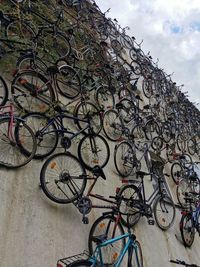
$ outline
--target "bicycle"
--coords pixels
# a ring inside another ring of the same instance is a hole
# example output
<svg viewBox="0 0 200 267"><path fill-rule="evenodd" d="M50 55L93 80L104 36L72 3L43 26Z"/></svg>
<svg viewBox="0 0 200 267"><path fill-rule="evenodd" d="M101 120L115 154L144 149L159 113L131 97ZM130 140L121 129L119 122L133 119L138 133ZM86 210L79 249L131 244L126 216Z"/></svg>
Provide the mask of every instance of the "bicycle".
<svg viewBox="0 0 200 267"><path fill-rule="evenodd" d="M140 183L136 186L134 180L123 180L123 182L128 184L119 192L119 196L122 196L125 201L126 207L125 205L125 210L128 210L128 213L131 214L131 223L136 224L139 220L141 216L146 216L150 225L154 225L154 220L152 219L153 215L157 224L160 229L165 230L169 229L172 225L175 219L175 206L172 200L170 192L166 182L162 174L163 163L155 162L152 166L152 173L147 173L140 171L136 172L136 177L142 178ZM144 181L144 176L149 176L150 175L153 182L153 191L147 200L146 200Z"/></svg>
<svg viewBox="0 0 200 267"><path fill-rule="evenodd" d="M83 167L81 169L81 162L78 163L78 159L68 153L68 160L71 156L71 161L76 161L75 168L79 163L80 169L79 174L75 174L74 170L68 168L60 172L57 179L48 179L41 173L47 170L43 170L47 167L45 165L41 171L40 181L41 187L46 196L53 201L60 204L67 204L72 203L79 211L82 215L82 222L87 225L89 221L87 216L93 208L104 209L110 209L111 211L103 213L104 215L100 218L101 221L110 216L114 217L114 215L118 215L115 217L116 221L116 228L120 223L120 229L122 229L121 225L127 226L127 221L121 217L121 206L123 198L118 195L119 188L116 188L116 196L110 196L107 198L103 196L92 192L97 182L101 178L105 180L107 179L101 167L97 165L91 169L92 177L86 174ZM91 198L94 198L102 201L108 203L107 205L99 205L93 204ZM56 164L54 160L48 167L52 169L56 168ZM84 192L88 181L93 180L87 191L88 192Z"/></svg>
<svg viewBox="0 0 200 267"><path fill-rule="evenodd" d="M36 139L33 132L29 126L25 122L23 119L14 115L14 106L11 104L3 106L0 107L0 115L0 148L1 152L0 159L0 165L9 168L18 168L24 166L30 162L33 158L35 154L37 146Z"/></svg>
<svg viewBox="0 0 200 267"><path fill-rule="evenodd" d="M194 192L190 192L185 194L185 201L188 202L189 202L189 207L190 205L189 211L182 211L181 213L182 215L181 220L179 226L183 243L185 247L191 247L194 241L196 230L199 234L200 237L200 219L199 221L200 215L200 202L199 198L200 196L198 191L198 193ZM198 200L195 200L194 196L198 198ZM194 204L194 206L191 205Z"/></svg>
<svg viewBox="0 0 200 267"><path fill-rule="evenodd" d="M111 266L117 267L121 266L123 260L126 254L128 254L127 267L143 267L143 258L142 251L140 243L136 240L136 236L131 233L130 227L128 227L128 233L122 234L115 237L110 237L108 232L111 225L107 225L106 230L103 234L96 236L91 237L93 242L96 243L96 247L93 252L89 259L85 260L77 260L69 264L69 266L67 262L69 262L71 257L66 258L58 260L57 267L61 267L66 266L74 267L83 266L100 266L100 267L113 265ZM119 242L123 242L120 247ZM126 244L124 244L126 239Z"/></svg>
<svg viewBox="0 0 200 267"><path fill-rule="evenodd" d="M18 108L26 112L36 112L45 113L53 106L58 102L58 94L57 89L62 92L65 91L65 97L72 99L76 98L81 92L81 82L79 77L74 69L67 65L63 65L60 67L52 66L47 69L49 76L48 78L40 73L34 70L23 70L16 74L12 82L11 89L11 93L13 97L13 100L16 104Z"/></svg>

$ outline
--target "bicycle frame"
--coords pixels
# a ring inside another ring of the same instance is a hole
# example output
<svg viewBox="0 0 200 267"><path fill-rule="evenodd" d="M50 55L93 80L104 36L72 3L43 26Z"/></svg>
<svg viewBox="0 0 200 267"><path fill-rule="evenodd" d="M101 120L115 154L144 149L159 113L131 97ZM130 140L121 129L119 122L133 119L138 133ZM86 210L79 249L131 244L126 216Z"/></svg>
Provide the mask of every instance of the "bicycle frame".
<svg viewBox="0 0 200 267"><path fill-rule="evenodd" d="M14 121L14 107L11 103L10 105L0 106L0 110L4 109L9 108L8 114L9 114L10 121L8 127L8 138L14 142L15 142L15 138L14 138L12 130L14 126L13 127ZM3 112L1 113L0 114L1 116L6 114L8 112Z"/></svg>
<svg viewBox="0 0 200 267"><path fill-rule="evenodd" d="M81 119L78 118L73 116L63 114L62 112L61 114L59 114L49 120L47 125L40 130L40 132L44 135L46 130L54 123L57 123L55 124L59 127L55 130L49 131L45 134L49 134L55 132L56 132L59 134L64 135L64 133L70 134L70 140L71 140L76 137L83 132L88 129L89 131L91 130L90 125L90 124L89 120ZM65 128L63 124L63 120L64 118L71 119L69 120L73 120L76 122L78 121L87 123L86 127L85 127L81 130L76 133L72 132Z"/></svg>
<svg viewBox="0 0 200 267"><path fill-rule="evenodd" d="M106 246L114 243L122 239L129 238L119 257L117 261L113 266L115 267L119 267L126 253L129 252L129 249L132 245L136 253L136 255L137 267L141 267L139 263L139 261L137 251L137 246L135 243L131 234L127 233L128 234L121 235L106 241L99 245L98 244L94 252L94 256L91 257L90 260L92 262L92 266L96 266L95 264L99 263L97 259L98 259L99 256L100 262L100 266L102 267L104 266L103 261L103 256L101 250L101 248L106 247Z"/></svg>

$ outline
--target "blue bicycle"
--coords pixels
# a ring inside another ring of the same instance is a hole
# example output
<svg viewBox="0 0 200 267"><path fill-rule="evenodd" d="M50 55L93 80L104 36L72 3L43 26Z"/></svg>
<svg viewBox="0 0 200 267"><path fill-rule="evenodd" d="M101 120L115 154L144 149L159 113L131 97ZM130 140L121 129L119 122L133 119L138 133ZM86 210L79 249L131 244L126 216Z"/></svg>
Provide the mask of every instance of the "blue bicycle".
<svg viewBox="0 0 200 267"><path fill-rule="evenodd" d="M143 261L142 250L140 244L136 239L135 235L130 232L130 227L127 234L120 235L114 238L108 239L107 230L104 234L97 236L92 236L93 240L97 245L95 250L92 256L87 259L80 259L83 254L76 255L71 257L60 259L57 263L57 267L61 267L65 266L72 267L82 267L86 266L97 267L103 267L108 266L117 267L122 266L122 262L126 254L128 253L127 264L128 267L143 267ZM125 246L121 247L118 243L122 240L126 242ZM108 257L109 259L109 264L108 261ZM124 267L124 262L123 265Z"/></svg>
<svg viewBox="0 0 200 267"><path fill-rule="evenodd" d="M200 206L199 193L194 192L190 192L186 194L185 200L187 204L188 201L190 205L190 210L188 211L182 211L182 215L180 223L180 229L181 235L183 242L186 247L191 247L194 241L196 231L197 232L198 232L200 237ZM198 200L195 199L195 197L198 197ZM194 207L195 204L195 209Z"/></svg>

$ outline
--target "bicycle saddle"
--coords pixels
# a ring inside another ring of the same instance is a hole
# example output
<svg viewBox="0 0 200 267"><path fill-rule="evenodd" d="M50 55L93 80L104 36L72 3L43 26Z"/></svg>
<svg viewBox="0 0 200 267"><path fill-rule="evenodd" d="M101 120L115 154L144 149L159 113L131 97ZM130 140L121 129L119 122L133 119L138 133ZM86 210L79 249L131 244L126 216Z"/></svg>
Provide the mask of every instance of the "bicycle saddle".
<svg viewBox="0 0 200 267"><path fill-rule="evenodd" d="M94 166L92 170L93 174L97 177L101 177L105 180L106 180L106 176L105 175L102 168L100 166L96 165L97 166Z"/></svg>
<svg viewBox="0 0 200 267"><path fill-rule="evenodd" d="M135 98L141 101L143 101L142 98L138 95L136 95Z"/></svg>
<svg viewBox="0 0 200 267"><path fill-rule="evenodd" d="M104 234L97 236L93 236L92 239L96 244L97 242L97 245L103 243L105 240L106 242L107 235L105 234Z"/></svg>
<svg viewBox="0 0 200 267"><path fill-rule="evenodd" d="M143 178L145 176L150 175L150 174L142 171L138 171L137 170L136 175L139 176Z"/></svg>
<svg viewBox="0 0 200 267"><path fill-rule="evenodd" d="M51 74L55 74L59 73L59 69L58 66L51 66L47 68L47 73Z"/></svg>
<svg viewBox="0 0 200 267"><path fill-rule="evenodd" d="M151 107L149 105L145 105L144 107L143 105L143 109L149 109Z"/></svg>

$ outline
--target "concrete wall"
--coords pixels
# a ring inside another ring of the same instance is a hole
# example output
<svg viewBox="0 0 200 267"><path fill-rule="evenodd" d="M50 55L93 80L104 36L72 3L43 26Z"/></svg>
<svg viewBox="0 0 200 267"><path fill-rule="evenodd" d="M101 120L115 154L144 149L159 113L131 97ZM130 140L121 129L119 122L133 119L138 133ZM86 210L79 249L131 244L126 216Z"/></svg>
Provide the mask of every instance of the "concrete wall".
<svg viewBox="0 0 200 267"><path fill-rule="evenodd" d="M0 189L0 266L14 267L51 267L55 266L57 259L81 252L87 248L88 233L93 222L101 213L101 210L93 210L89 215L89 225L83 225L81 221L82 217L76 208L72 205L59 205L52 202L44 195L39 185L39 180L40 170L44 161L38 161L34 160L23 168L16 170L8 170L1 167L0 174L1 178ZM167 266L165 267L173 266L167 261L171 258L178 258L195 263L200 263L200 256L199 251L200 239L196 236L192 248L186 249L182 244L179 230L180 210L177 210L175 223L168 231L164 232L155 225L149 226L145 218L141 219L135 229L136 235L142 246L145 267L156 266L154 267ZM115 194L115 188L122 185L120 178L115 171L113 156L115 143L109 142L111 152L111 156L108 164L105 169L107 180L105 181L100 179L94 191L107 196ZM147 177L145 184L148 194L152 189L152 184ZM171 178L168 178L171 190L174 191L175 187ZM170 165L166 167L166 171L170 174ZM75 155L76 149L72 150Z"/></svg>

